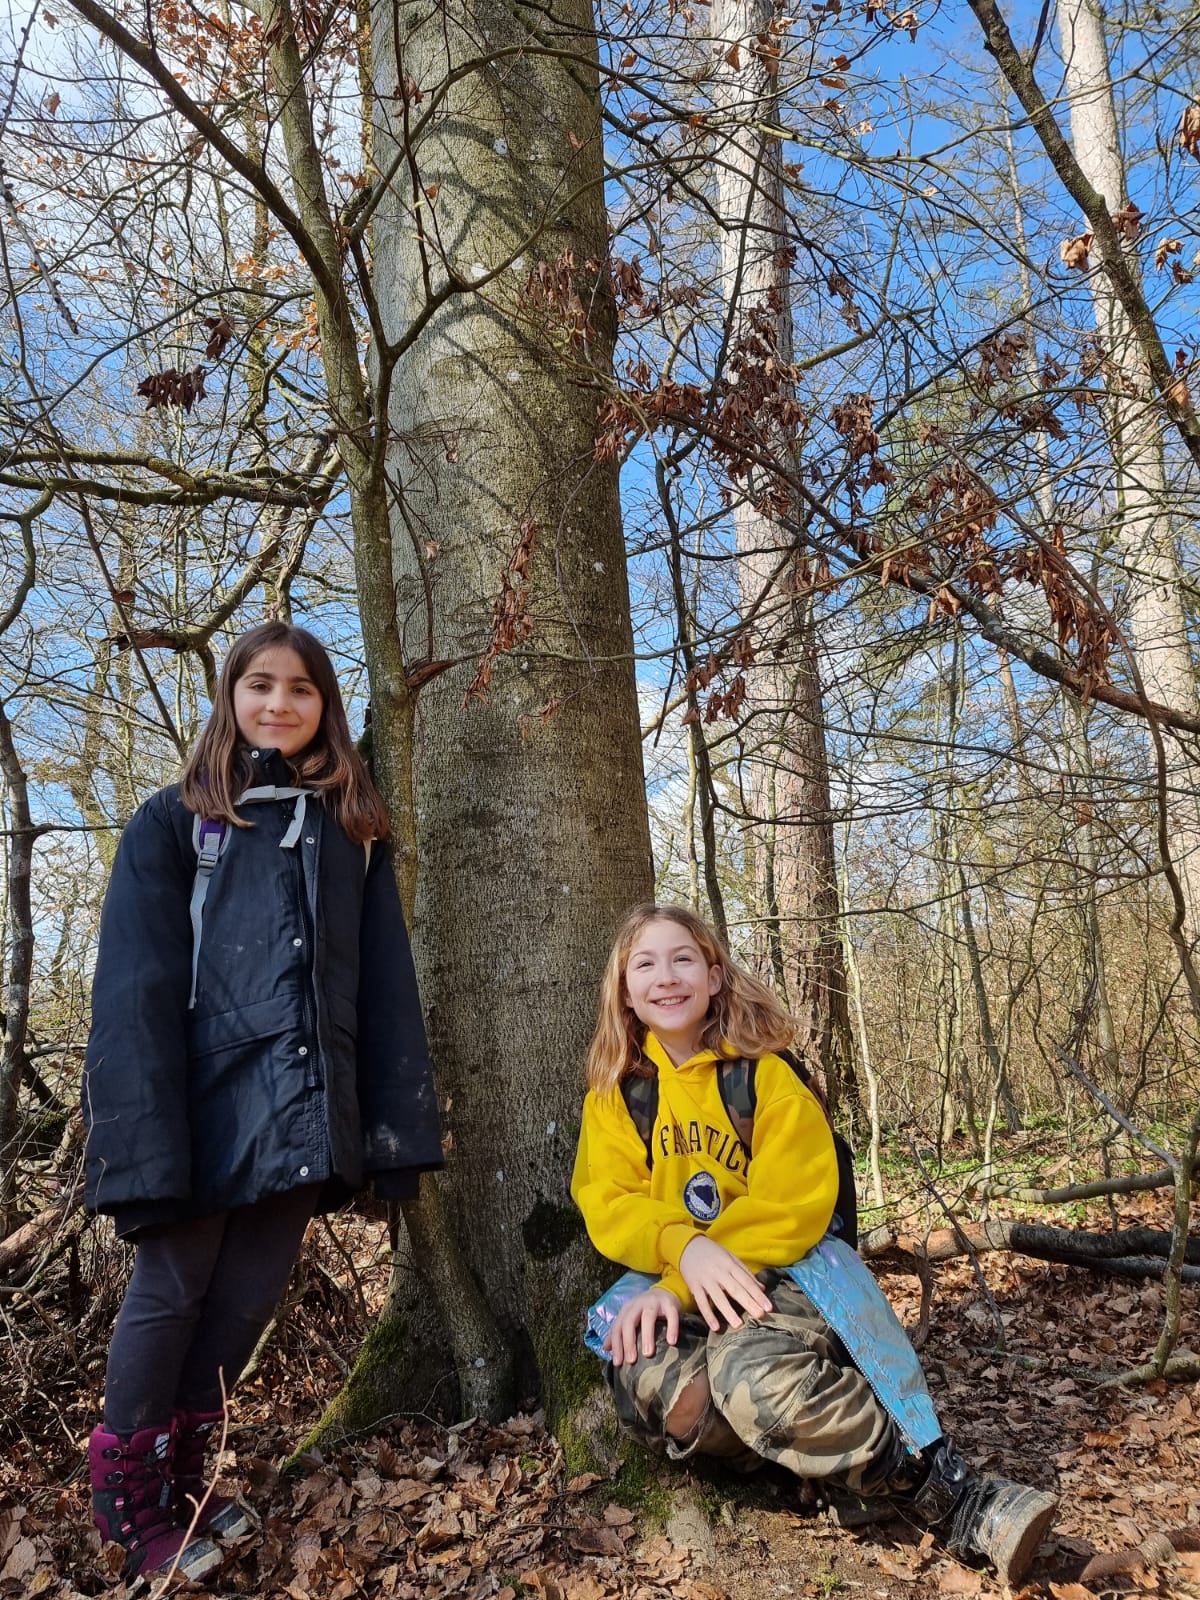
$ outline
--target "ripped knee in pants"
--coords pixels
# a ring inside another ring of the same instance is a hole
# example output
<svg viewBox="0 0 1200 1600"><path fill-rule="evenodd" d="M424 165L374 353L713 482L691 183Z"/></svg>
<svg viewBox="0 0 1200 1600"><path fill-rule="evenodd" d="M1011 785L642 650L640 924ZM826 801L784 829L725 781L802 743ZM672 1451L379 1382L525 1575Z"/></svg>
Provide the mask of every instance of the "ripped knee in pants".
<svg viewBox="0 0 1200 1600"><path fill-rule="evenodd" d="M711 1393L707 1373L702 1371L682 1390L665 1419L665 1430L669 1437L678 1440L687 1440L697 1429L710 1405Z"/></svg>

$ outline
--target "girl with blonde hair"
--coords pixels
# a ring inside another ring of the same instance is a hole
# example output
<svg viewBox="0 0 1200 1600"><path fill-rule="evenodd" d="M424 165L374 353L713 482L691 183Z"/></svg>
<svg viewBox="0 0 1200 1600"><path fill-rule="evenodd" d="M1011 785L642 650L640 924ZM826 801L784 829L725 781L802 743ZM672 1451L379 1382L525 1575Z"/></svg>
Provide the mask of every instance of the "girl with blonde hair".
<svg viewBox="0 0 1200 1600"><path fill-rule="evenodd" d="M854 1251L831 1233L839 1181L833 1136L822 1104L783 1055L796 1030L785 1009L760 981L732 960L721 938L687 909L644 904L632 912L618 933L602 980L599 1018L588 1056L586 1095L572 1190L597 1250L632 1270L593 1308L588 1325L600 1328L618 1420L641 1441L677 1460L698 1453L729 1457L743 1470L769 1459L860 1503L880 1499L921 1526L934 1527L954 1553L988 1559L1004 1582L1018 1583L1055 1516L1055 1496L998 1478L981 1480L943 1437L914 1352L886 1301ZM748 1109L738 1098L753 1083Z"/></svg>

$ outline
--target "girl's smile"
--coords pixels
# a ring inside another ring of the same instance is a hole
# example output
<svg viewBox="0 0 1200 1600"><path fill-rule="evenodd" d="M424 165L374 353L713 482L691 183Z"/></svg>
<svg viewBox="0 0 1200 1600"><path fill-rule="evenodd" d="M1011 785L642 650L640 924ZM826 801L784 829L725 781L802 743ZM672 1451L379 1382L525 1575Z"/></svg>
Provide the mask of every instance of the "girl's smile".
<svg viewBox="0 0 1200 1600"><path fill-rule="evenodd" d="M302 657L293 648L281 646L263 651L253 658L247 671L233 687L233 705L239 733L248 745L277 749L286 759L299 754L313 741L319 729L324 707L322 696L310 677Z"/></svg>
<svg viewBox="0 0 1200 1600"><path fill-rule="evenodd" d="M721 988L722 972L720 965L707 966L702 952L684 926L666 918L655 918L643 928L630 952L625 973L625 988L629 1004L639 1020L651 1028L677 1065L698 1051L712 996Z"/></svg>

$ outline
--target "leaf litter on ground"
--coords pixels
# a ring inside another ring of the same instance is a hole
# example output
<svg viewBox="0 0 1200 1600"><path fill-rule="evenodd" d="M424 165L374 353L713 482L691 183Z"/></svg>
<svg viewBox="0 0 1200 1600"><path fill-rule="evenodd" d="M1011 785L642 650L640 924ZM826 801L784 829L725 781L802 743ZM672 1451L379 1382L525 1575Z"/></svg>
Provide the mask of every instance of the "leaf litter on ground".
<svg viewBox="0 0 1200 1600"><path fill-rule="evenodd" d="M658 1600L744 1600L783 1597L1002 1595L992 1575L951 1558L929 1535L895 1520L848 1532L812 1514L795 1482L772 1470L746 1481L703 1470L705 1504L718 1504L716 1562L709 1568L639 1518L630 1491L591 1472L568 1477L561 1448L534 1413L497 1426L398 1422L381 1435L304 1458L299 1472L281 1476L279 1466L339 1380L335 1363L307 1364L300 1382L296 1349L286 1346L239 1398L226 1486L242 1490L261 1521L261 1531L234 1543L210 1587L185 1589L198 1600L245 1595L268 1600ZM999 1317L982 1301L970 1262L940 1266L930 1336L922 1353L939 1413L976 1468L1059 1490L1059 1523L1017 1600L1088 1600L1117 1593L1200 1598L1200 1393L1195 1385L1157 1383L1130 1390L1098 1387L1096 1379L1137 1363L1154 1344L1162 1312L1161 1285L1120 1281L1076 1268L991 1252L978 1259ZM0 1456L0 1600L79 1600L99 1594L126 1600L134 1590L119 1579L120 1555L88 1526L85 1485L62 1438L68 1415L79 1454L97 1395L83 1394L71 1413L22 1411L17 1446ZM884 1261L878 1275L902 1319L916 1325L921 1285ZM1156 1197L1137 1197L1121 1210L1150 1221ZM1185 1289L1185 1316L1194 1328L1197 1290Z"/></svg>

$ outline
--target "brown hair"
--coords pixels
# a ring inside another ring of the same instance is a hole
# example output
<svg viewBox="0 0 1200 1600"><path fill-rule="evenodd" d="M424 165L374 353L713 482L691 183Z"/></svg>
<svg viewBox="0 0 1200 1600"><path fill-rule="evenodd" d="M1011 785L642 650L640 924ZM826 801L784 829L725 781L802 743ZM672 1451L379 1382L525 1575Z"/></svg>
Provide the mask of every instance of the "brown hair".
<svg viewBox="0 0 1200 1600"><path fill-rule="evenodd" d="M340 828L356 843L387 836L388 822L385 807L353 742L334 669L324 645L305 629L280 621L264 623L240 635L230 647L221 670L211 714L182 772L180 787L185 806L202 817L240 827L253 826L235 813L236 796L253 781L253 773L237 723L234 705L234 688L263 651L287 647L300 657L322 700L322 714L316 735L307 748L288 761L297 786L317 790Z"/></svg>
<svg viewBox="0 0 1200 1600"><path fill-rule="evenodd" d="M647 1030L630 1007L625 982L626 967L637 937L654 920L674 921L692 937L709 967L721 967L721 986L711 1000L701 1039L702 1046L730 1059L752 1058L787 1048L796 1033L795 1023L772 991L757 978L733 960L722 940L704 920L687 908L648 903L635 907L619 930L603 974L597 1024L588 1053L586 1069L587 1086L601 1095L614 1090L625 1077L644 1070L642 1047Z"/></svg>

